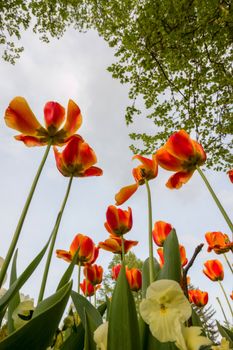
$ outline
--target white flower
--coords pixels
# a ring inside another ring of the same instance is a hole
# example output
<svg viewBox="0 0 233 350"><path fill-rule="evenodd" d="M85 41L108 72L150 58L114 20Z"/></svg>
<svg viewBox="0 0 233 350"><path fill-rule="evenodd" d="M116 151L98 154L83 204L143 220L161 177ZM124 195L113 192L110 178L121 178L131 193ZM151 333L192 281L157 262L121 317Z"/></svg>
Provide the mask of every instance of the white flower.
<svg viewBox="0 0 233 350"><path fill-rule="evenodd" d="M32 299L28 299L19 303L12 315L12 317L14 321L14 325L15 329L21 327L29 321L32 317L33 312L35 308L34 307L34 300Z"/></svg>
<svg viewBox="0 0 233 350"><path fill-rule="evenodd" d="M161 342L173 342L177 340L181 333L181 328L184 322L188 320L191 315L191 306L178 283L172 280L159 280L152 283L148 288L146 294L146 299L143 299L140 305L140 312L143 319L149 326L152 335Z"/></svg>
<svg viewBox="0 0 233 350"><path fill-rule="evenodd" d="M230 350L230 346L229 341L225 338L223 337L221 340L221 344L219 345L214 346L210 347L213 349L211 350Z"/></svg>
<svg viewBox="0 0 233 350"><path fill-rule="evenodd" d="M97 345L97 350L107 350L107 346L108 328L108 322L106 322L102 324L95 330L94 335L94 340Z"/></svg>
<svg viewBox="0 0 233 350"><path fill-rule="evenodd" d="M183 327L182 329L182 333L179 338L176 342L175 345L181 350L198 350L201 346L210 345L213 343L206 337L201 335L202 330L201 327L192 326L190 327Z"/></svg>

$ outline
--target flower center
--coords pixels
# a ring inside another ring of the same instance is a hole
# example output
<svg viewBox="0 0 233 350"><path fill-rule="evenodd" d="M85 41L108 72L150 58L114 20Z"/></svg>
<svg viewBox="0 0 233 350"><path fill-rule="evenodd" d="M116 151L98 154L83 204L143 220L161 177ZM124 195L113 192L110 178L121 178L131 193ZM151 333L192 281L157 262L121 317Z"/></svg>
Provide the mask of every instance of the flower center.
<svg viewBox="0 0 233 350"><path fill-rule="evenodd" d="M160 309L161 313L166 313L166 309L167 309L165 305L164 304L160 304Z"/></svg>

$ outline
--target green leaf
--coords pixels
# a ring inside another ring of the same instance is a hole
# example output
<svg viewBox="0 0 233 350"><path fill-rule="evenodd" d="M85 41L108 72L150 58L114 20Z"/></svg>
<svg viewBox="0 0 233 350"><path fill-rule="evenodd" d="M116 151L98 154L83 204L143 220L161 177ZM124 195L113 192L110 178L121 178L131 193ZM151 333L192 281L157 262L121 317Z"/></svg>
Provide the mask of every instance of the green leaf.
<svg viewBox="0 0 233 350"><path fill-rule="evenodd" d="M225 327L221 325L220 324L217 320L216 323L217 321L217 326L221 335L228 340L230 344L229 344L230 346L228 347L232 348L233 346L233 332Z"/></svg>
<svg viewBox="0 0 233 350"><path fill-rule="evenodd" d="M146 291L150 283L149 270L149 258L148 258L144 261L142 269L142 297L145 297L146 295ZM159 264L157 260L154 257L154 262L155 280L156 280L161 269Z"/></svg>
<svg viewBox="0 0 233 350"><path fill-rule="evenodd" d="M111 302L108 300L110 299L106 297L106 302L103 303L98 306L98 308L97 308L101 316L103 316L107 308L108 303Z"/></svg>
<svg viewBox="0 0 233 350"><path fill-rule="evenodd" d="M14 330L14 322L12 318L12 314L13 312L20 302L20 297L19 292L16 292L14 296L14 297L11 298L8 307L8 320L7 324L8 330L8 334L12 333ZM18 250L16 249L13 260L12 264L10 280L10 287L17 279L17 273L16 266Z"/></svg>
<svg viewBox="0 0 233 350"><path fill-rule="evenodd" d="M180 283L181 277L181 263L179 247L179 243L177 238L176 231L173 229L167 237L164 243L164 265L159 274L158 275L158 279L169 279L174 280Z"/></svg>
<svg viewBox="0 0 233 350"><path fill-rule="evenodd" d="M201 322L200 318L196 312L193 308L192 306L192 314L191 316L192 320L192 324L193 326L197 326L203 328L202 322Z"/></svg>
<svg viewBox="0 0 233 350"><path fill-rule="evenodd" d="M59 283L56 291L57 291L61 288L66 284L68 283L72 275L75 264L76 264L77 258L79 251L80 247L75 253L74 257L73 257L72 261L69 265L62 277Z"/></svg>
<svg viewBox="0 0 233 350"><path fill-rule="evenodd" d="M84 350L96 350L96 343L95 343L93 338L93 334L97 327L95 327L92 319L88 313L87 313L85 309L84 308L85 320L85 337L84 346ZM92 327L94 326L94 328Z"/></svg>
<svg viewBox="0 0 233 350"><path fill-rule="evenodd" d="M76 350L80 349L80 350L84 348L84 338L85 332L82 324L81 324L76 328L78 329L74 330L64 343L62 345L60 349L63 350Z"/></svg>
<svg viewBox="0 0 233 350"><path fill-rule="evenodd" d="M111 350L127 349L128 350L140 350L140 343L139 330L137 316L134 299L130 290L126 277L125 271L125 267L122 267L119 274L113 294L111 302L109 318L108 341L108 349Z"/></svg>
<svg viewBox="0 0 233 350"><path fill-rule="evenodd" d="M15 331L8 337L3 340L0 344L0 350L21 350L19 349L28 350L40 350L45 349L51 344L52 340L60 321L69 298L72 285L72 283L69 283L53 295L46 299L41 302L37 307L34 312L32 319L22 327Z"/></svg>
<svg viewBox="0 0 233 350"><path fill-rule="evenodd" d="M11 286L1 299L0 302L0 312L5 309L9 302L32 274L42 259L46 251L51 238L51 235L50 237L44 248L41 251L35 258L28 266L20 276Z"/></svg>

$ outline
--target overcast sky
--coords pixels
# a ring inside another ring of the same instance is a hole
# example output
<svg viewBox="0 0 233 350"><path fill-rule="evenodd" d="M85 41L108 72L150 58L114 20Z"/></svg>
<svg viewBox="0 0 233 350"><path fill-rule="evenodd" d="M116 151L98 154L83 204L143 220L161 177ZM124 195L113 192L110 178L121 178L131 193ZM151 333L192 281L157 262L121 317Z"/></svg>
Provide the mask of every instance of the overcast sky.
<svg viewBox="0 0 233 350"><path fill-rule="evenodd" d="M24 53L14 66L2 61L0 65L1 109L0 131L1 135L0 150L1 157L0 188L0 210L1 214L0 227L1 242L0 257L5 255L35 174L45 149L41 148L28 148L13 138L18 132L6 127L3 117L8 104L12 98L19 95L25 97L39 120L43 123L43 106L48 101L57 101L65 107L70 97L80 106L83 116L83 124L78 131L95 151L98 159L98 166L103 169L104 175L100 177L74 179L70 196L62 220L56 244L56 249L68 249L75 234L82 233L91 236L96 244L109 236L104 227L106 209L110 204L114 204L114 195L121 187L133 183L131 169L140 163L131 160L132 154L129 148L131 141L128 136L129 132L135 131L155 133L154 124L141 118L129 128L125 125L124 112L129 101L127 95L127 86L122 86L119 81L113 80L106 68L114 61L114 51L94 32L82 34L69 30L61 40L53 40L48 44L41 43L37 37L28 31L23 37ZM158 177L150 182L153 202L153 221L163 220L171 223L176 229L180 241L186 248L188 258L190 258L196 246L204 241L204 234L208 231L221 231L230 235L229 229L198 174L194 174L191 180L179 190L169 190L164 186L171 173L160 169ZM18 261L18 270L20 274L44 245L53 227L67 187L68 179L62 176L56 168L52 150L41 177L20 237ZM141 186L135 194L122 208L132 207L134 223L133 229L125 237L140 242L133 250L139 258L144 259L148 256L147 233L147 199L145 186ZM224 262L223 256L217 256L213 253L206 253L206 245L190 271L191 281L196 287L210 292L210 301L216 306L218 317L223 319L214 297L219 296L225 306L224 299L218 286L203 275L202 271L204 260L217 258ZM206 174L229 215L233 207L232 186L226 174L207 171ZM62 273L68 267L66 262L56 258L54 253L46 292L46 296L54 292ZM22 289L24 293L37 298L44 262L43 262ZM111 253L102 251L97 262L106 268L112 257ZM224 263L226 276L224 283L228 294L231 293L232 286L230 273ZM78 281L74 273L74 288Z"/></svg>

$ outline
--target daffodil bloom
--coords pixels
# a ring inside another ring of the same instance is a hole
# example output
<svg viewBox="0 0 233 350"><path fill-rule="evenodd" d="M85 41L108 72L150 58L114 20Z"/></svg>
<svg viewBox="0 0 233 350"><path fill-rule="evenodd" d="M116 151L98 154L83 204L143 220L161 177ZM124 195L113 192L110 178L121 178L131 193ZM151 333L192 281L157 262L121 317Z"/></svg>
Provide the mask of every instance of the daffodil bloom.
<svg viewBox="0 0 233 350"><path fill-rule="evenodd" d="M29 299L31 298L21 301L14 311L12 315L13 320L15 329L17 329L20 327L21 327L27 323L32 317L34 309L34 303L33 299Z"/></svg>
<svg viewBox="0 0 233 350"><path fill-rule="evenodd" d="M65 108L55 101L47 102L44 108L44 118L46 127L42 126L30 108L26 100L22 97L17 96L11 101L5 113L5 121L8 127L15 129L22 133L22 134L15 136L16 140L23 141L25 145L30 147L35 146L42 146L49 143L53 145L62 145L67 142L70 136L74 135L81 125L82 123L82 117L81 112L77 104L73 101L69 99L66 120L65 119Z"/></svg>
<svg viewBox="0 0 233 350"><path fill-rule="evenodd" d="M172 280L164 280L166 279L153 282L148 288L146 294L146 298L141 301L140 308L140 313L143 319L149 326L152 335L161 342L175 342L180 334L183 323L188 320L191 315L191 306L184 294L183 291L178 283Z"/></svg>
<svg viewBox="0 0 233 350"><path fill-rule="evenodd" d="M230 345L229 341L225 338L223 337L221 340L221 341L220 345L216 345L211 347L212 350L230 350Z"/></svg>
<svg viewBox="0 0 233 350"><path fill-rule="evenodd" d="M107 346L108 328L108 322L106 322L102 324L94 331L94 340L97 346L97 350L107 350Z"/></svg>
<svg viewBox="0 0 233 350"><path fill-rule="evenodd" d="M194 140L193 141L185 130L181 130L171 135L163 147L160 148L156 153L156 157L159 165L163 168L167 170L177 172L172 176L171 176L166 184L167 187L171 189L178 189L191 178L197 166L203 165L206 159L206 155L205 152L200 144Z"/></svg>
<svg viewBox="0 0 233 350"><path fill-rule="evenodd" d="M207 346L212 344L211 340L206 337L201 335L202 331L201 327L192 326L190 327L182 327L182 331L180 334L179 338L176 342L175 345L181 350L199 350L201 346Z"/></svg>

